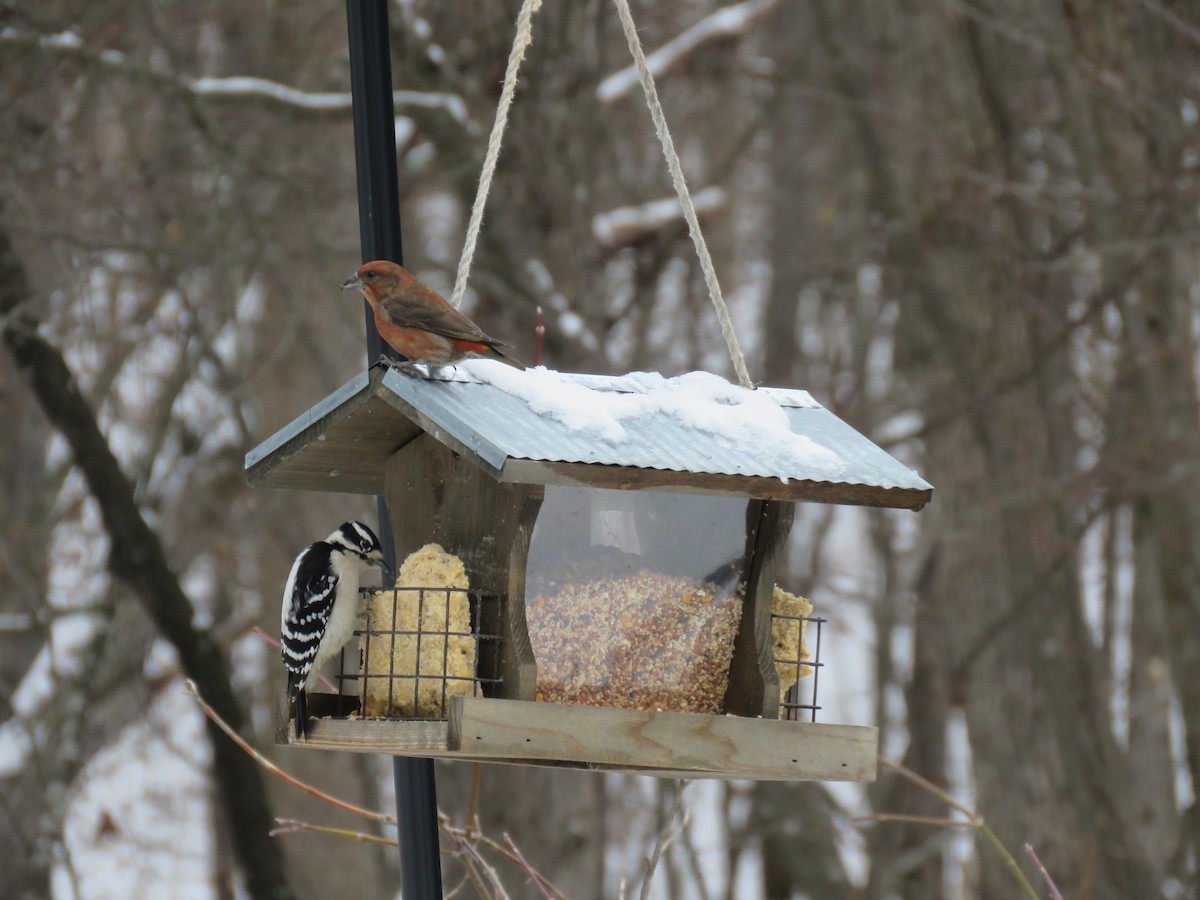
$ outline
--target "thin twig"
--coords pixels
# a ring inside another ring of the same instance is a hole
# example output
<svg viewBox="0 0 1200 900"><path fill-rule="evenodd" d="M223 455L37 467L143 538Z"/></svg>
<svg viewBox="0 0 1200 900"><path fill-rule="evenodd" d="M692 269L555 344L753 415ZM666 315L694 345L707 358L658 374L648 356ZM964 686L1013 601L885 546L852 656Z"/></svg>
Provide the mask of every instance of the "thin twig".
<svg viewBox="0 0 1200 900"><path fill-rule="evenodd" d="M973 822L983 822L979 815L963 805L944 790L927 779L899 763L894 762L881 757L879 761L879 765L894 772L930 793L964 815Z"/></svg>
<svg viewBox="0 0 1200 900"><path fill-rule="evenodd" d="M275 820L279 827L274 828L269 832L272 837L301 832L314 832L347 838L360 842L366 842L399 847L398 840L346 829L319 825L294 819L277 817Z"/></svg>
<svg viewBox="0 0 1200 900"><path fill-rule="evenodd" d="M942 818L892 813L882 813L850 818L852 823L862 823L873 822L877 823L890 822L925 825L937 827L965 827L976 829L980 826L975 822Z"/></svg>
<svg viewBox="0 0 1200 900"><path fill-rule="evenodd" d="M269 634L259 626L255 625L250 633L259 638L276 649L281 649L281 642ZM336 694L339 693L337 688L327 677L322 674L318 673L318 680L331 691Z"/></svg>
<svg viewBox="0 0 1200 900"><path fill-rule="evenodd" d="M521 865L521 860L510 850L502 844L477 831L473 833L472 841L493 850L517 865ZM439 826L444 834L454 840L465 840L465 829L454 826L444 814L439 814ZM544 888L550 892L556 900L567 900L566 895L559 890L542 874L534 870L537 878Z"/></svg>
<svg viewBox="0 0 1200 900"><path fill-rule="evenodd" d="M983 823L981 818L980 822L979 831L987 840L1000 857L1031 900L1039 900L1038 894L1021 870L1016 860L995 833Z"/></svg>
<svg viewBox="0 0 1200 900"><path fill-rule="evenodd" d="M541 357L545 331L544 314L543 307L539 304L536 308L534 353L533 354L532 364L535 368L541 364Z"/></svg>
<svg viewBox="0 0 1200 900"><path fill-rule="evenodd" d="M508 895L498 874L493 867L482 855L474 845L464 840L459 835L458 843L462 851L466 854L465 858L469 858L479 865L491 883L493 891L493 897L497 900L509 900Z"/></svg>
<svg viewBox="0 0 1200 900"><path fill-rule="evenodd" d="M226 723L206 701L201 697L195 684L191 679L185 679L186 690L193 697L207 717L212 721L239 747L270 773L313 796L341 809L371 820L390 825L397 825L397 820L395 816L366 809L339 799L299 779L277 766L259 752Z"/></svg>
<svg viewBox="0 0 1200 900"><path fill-rule="evenodd" d="M455 827L444 814L439 813L439 830L456 844L460 851L459 856L468 872L472 872L477 886L485 897L488 892L476 865L482 868L492 882L495 896L507 897L495 871L474 846L480 843L523 868L535 881L541 892L552 900L566 900L565 895L534 869L514 847L510 849L473 829L469 830ZM398 823L394 816L369 810L349 803L320 790L285 771L265 757L228 725L200 695L194 683L189 679L185 681L187 690L203 711L233 742L256 762L275 776L315 797L343 810L380 823L394 826ZM284 829L273 829L271 834L283 834L299 830L310 830L379 843L392 844L396 842L346 830L313 825L295 820L276 820L284 825Z"/></svg>
<svg viewBox="0 0 1200 900"><path fill-rule="evenodd" d="M521 867L531 879L541 895L547 900L553 900L550 894L543 885L541 877L528 863L508 833L503 834L504 840L516 857Z"/></svg>
<svg viewBox="0 0 1200 900"><path fill-rule="evenodd" d="M956 827L962 824L968 825L978 831L987 841L1008 868L1030 900L1040 900L1037 893L1020 868L1015 858L977 812L972 811L953 798L950 794L927 779L901 764L881 757L878 763L940 799L952 808L962 813L968 820L964 823L959 823L952 820L950 824ZM920 817L907 817L901 818L899 814L881 814L885 816L894 816L893 821L907 821L911 823L936 825L946 828L946 823L936 819L924 822L919 821Z"/></svg>
<svg viewBox="0 0 1200 900"><path fill-rule="evenodd" d="M1032 860L1045 881L1051 892L1053 900L1064 900L1062 895L1034 848L1031 844L1027 843L1023 846L1027 854Z"/></svg>
<svg viewBox="0 0 1200 900"><path fill-rule="evenodd" d="M688 813L684 813L678 827L674 830L669 832L665 829L679 813L681 808L684 791L689 782L683 782L678 791L664 823L664 830L660 831L659 836L651 855L647 860L647 869L639 896L639 900L648 900L653 876L663 855L670 845L687 827L690 817Z"/></svg>
<svg viewBox="0 0 1200 900"><path fill-rule="evenodd" d="M484 875L479 869L470 855L465 853L456 854L462 863L466 874L466 878L475 888L480 897L487 898L490 894Z"/></svg>

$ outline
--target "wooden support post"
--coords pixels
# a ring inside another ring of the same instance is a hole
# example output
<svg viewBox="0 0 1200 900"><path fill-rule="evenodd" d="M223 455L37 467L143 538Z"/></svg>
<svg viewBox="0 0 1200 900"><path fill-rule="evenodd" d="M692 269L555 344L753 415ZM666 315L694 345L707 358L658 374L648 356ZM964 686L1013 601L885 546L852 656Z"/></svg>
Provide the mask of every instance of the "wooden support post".
<svg viewBox="0 0 1200 900"><path fill-rule="evenodd" d="M794 504L786 501L756 500L749 503L747 511L747 554L751 561L742 590L743 602L742 616L735 642L724 709L729 714L746 717L779 718L780 688L774 662L771 622L772 599L777 576L786 551L787 541L794 519Z"/></svg>

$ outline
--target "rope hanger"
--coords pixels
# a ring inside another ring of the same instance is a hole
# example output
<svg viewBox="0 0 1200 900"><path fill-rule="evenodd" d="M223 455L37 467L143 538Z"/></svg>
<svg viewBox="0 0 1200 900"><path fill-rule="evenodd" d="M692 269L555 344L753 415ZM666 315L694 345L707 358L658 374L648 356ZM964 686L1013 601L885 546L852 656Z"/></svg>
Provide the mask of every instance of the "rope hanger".
<svg viewBox="0 0 1200 900"><path fill-rule="evenodd" d="M703 272L706 285L739 382L744 388L753 388L727 306L722 295L713 263L701 231L695 209L642 46L634 24L628 0L614 0L663 153ZM461 304L482 222L483 212L493 177L514 93L520 64L532 39L532 16L540 7L543 0L524 0L518 14L516 32L474 202L450 302L456 308Z"/></svg>

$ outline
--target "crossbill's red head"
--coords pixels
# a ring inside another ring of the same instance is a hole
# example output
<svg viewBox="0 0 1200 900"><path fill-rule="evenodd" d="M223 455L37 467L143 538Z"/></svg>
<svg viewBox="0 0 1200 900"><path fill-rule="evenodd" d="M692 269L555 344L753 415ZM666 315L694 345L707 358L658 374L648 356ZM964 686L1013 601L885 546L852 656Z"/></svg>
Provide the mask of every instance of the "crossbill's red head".
<svg viewBox="0 0 1200 900"><path fill-rule="evenodd" d="M376 298L404 289L412 283L414 277L399 265L385 260L374 260L361 266L352 277L343 282L341 286L343 290L359 290L365 294L369 293Z"/></svg>

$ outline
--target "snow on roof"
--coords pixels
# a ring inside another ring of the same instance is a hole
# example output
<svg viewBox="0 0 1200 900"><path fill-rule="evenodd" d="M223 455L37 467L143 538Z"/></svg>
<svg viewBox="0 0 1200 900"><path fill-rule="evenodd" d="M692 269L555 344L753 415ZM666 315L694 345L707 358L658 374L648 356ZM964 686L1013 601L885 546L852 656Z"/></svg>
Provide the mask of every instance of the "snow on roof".
<svg viewBox="0 0 1200 900"><path fill-rule="evenodd" d="M768 388L747 390L709 373L695 372L671 378L647 372L608 376L561 373L540 367L521 371L491 360L472 360L425 378L375 370L363 374L246 455L249 479L268 485L330 490L374 492L381 486L385 458L424 431L458 452L471 454L500 480L522 483L571 483L629 487L665 487L761 496L921 508L932 489L927 482L826 410L805 391ZM661 474L638 479L636 472Z"/></svg>
<svg viewBox="0 0 1200 900"><path fill-rule="evenodd" d="M619 445L632 444L651 427L704 433L725 452L756 460L754 474L785 478L799 466L821 480L833 480L845 474L848 465L836 454L804 435L793 432L783 407L765 392L743 388L707 372L694 372L672 378L649 372L635 372L615 380L595 376L585 379L540 367L521 371L494 360L470 360L458 367L465 374L524 402L532 413L561 425L564 430L614 447L609 457L615 464L655 466L634 445L626 449ZM516 455L526 458L571 461L562 451L525 441ZM792 401L806 408L820 408L806 392ZM605 456L605 451L596 448L597 457Z"/></svg>

